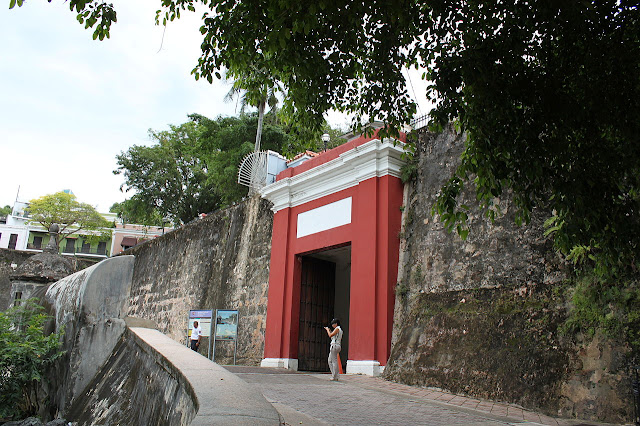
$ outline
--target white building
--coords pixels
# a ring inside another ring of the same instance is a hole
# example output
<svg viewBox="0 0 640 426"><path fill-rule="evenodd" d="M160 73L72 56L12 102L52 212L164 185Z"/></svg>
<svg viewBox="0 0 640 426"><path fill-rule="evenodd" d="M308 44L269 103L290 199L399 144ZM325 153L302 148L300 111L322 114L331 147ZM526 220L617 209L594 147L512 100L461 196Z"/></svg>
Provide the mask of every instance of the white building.
<svg viewBox="0 0 640 426"><path fill-rule="evenodd" d="M147 240L155 238L173 229L121 223L115 213L99 213L108 221L114 223L114 228L107 228L111 233L111 238L95 242L91 236L99 235L98 231L86 231L82 230L77 234L71 234L61 240L59 244L59 250L62 255L77 256L100 259L112 256ZM5 217L0 217L0 248L34 252L42 252L48 243L50 238L47 230L37 223L29 222L28 203L16 201L11 213Z"/></svg>

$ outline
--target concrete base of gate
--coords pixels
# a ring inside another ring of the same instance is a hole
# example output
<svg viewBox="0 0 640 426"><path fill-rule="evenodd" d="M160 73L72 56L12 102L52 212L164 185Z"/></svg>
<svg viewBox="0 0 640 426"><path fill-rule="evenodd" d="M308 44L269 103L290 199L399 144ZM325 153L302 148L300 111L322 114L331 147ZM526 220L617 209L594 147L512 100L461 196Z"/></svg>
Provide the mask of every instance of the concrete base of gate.
<svg viewBox="0 0 640 426"><path fill-rule="evenodd" d="M289 369L294 371L298 371L298 359L280 358L266 358L261 361L261 367L282 368Z"/></svg>
<svg viewBox="0 0 640 426"><path fill-rule="evenodd" d="M373 376L377 376L381 375L384 370L384 366L381 366L379 362L374 360L348 360L346 374L359 374Z"/></svg>

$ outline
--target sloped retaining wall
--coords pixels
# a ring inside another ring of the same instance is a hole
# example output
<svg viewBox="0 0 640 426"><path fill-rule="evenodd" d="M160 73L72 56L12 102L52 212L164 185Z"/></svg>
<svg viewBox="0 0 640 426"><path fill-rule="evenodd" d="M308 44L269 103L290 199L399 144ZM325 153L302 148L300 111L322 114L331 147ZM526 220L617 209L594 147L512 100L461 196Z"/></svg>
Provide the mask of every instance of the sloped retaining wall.
<svg viewBox="0 0 640 426"><path fill-rule="evenodd" d="M112 425L189 425L198 410L198 400L192 387L179 370L154 350L138 338L136 334L127 329L122 335L110 356L71 406L66 416L81 425L93 425L97 424Z"/></svg>
<svg viewBox="0 0 640 426"><path fill-rule="evenodd" d="M82 425L106 424L115 425L204 425L219 424L234 425L239 424L280 425L280 416L259 392L226 370L155 330L135 327L126 330L107 362L89 384L86 390L74 404L67 416Z"/></svg>
<svg viewBox="0 0 640 426"><path fill-rule="evenodd" d="M47 288L42 300L55 319L54 329L65 329L63 350L67 352L52 372L49 391L53 404L43 416L62 416L81 425L155 425L254 424L279 425L279 415L260 393L224 369L155 330L127 326L127 322L140 324L145 321L125 317L128 307L134 262L133 256L122 256L110 259L60 280Z"/></svg>
<svg viewBox="0 0 640 426"><path fill-rule="evenodd" d="M111 354L126 329L124 319L127 307L134 259L131 255L106 260L91 267L71 275L49 286L46 290L44 300L49 306L55 321L55 330L65 329L63 350L67 353L59 360L57 374L52 381L55 385L53 400L56 409L65 414Z"/></svg>

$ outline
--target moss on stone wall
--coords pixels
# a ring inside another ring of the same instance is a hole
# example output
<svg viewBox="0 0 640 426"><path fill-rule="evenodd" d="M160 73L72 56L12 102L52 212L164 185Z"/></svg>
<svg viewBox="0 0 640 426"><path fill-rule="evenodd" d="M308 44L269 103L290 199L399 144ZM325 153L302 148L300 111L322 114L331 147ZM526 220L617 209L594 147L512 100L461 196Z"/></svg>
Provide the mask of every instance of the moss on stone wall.
<svg viewBox="0 0 640 426"><path fill-rule="evenodd" d="M544 407L548 413L557 412L560 396L560 378L567 376L570 362L567 344L557 330L566 318L563 300L549 286L526 286L513 288L475 289L437 293L416 294L411 302L412 307L394 345L385 375L389 379L416 385L444 388L455 393L462 393L495 400L516 401L526 407Z"/></svg>

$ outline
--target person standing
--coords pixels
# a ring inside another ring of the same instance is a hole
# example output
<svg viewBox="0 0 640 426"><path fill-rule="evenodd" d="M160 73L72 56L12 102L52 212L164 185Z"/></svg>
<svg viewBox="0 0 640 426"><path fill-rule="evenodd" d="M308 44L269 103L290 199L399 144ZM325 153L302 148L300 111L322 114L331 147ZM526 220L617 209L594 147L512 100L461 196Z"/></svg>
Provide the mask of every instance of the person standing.
<svg viewBox="0 0 640 426"><path fill-rule="evenodd" d="M338 355L341 350L341 342L343 334L343 330L341 328L339 319L336 318L331 321L331 325L334 329L330 331L329 327L324 327L328 335L331 339L330 349L329 353L328 362L329 366L332 376L331 381L338 381L339 370L338 359Z"/></svg>
<svg viewBox="0 0 640 426"><path fill-rule="evenodd" d="M190 342L191 344L190 346L192 350L197 352L200 344L202 333L201 327L199 325L198 321L194 321L194 322L190 338Z"/></svg>

